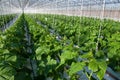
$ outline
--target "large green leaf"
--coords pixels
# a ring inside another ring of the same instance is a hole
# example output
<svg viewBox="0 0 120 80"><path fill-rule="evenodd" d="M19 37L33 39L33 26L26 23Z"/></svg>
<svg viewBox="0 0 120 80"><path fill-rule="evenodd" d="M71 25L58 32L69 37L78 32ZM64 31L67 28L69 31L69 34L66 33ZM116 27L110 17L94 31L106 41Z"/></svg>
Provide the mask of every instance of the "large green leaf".
<svg viewBox="0 0 120 80"><path fill-rule="evenodd" d="M106 71L107 65L105 61L98 61L94 59L93 59L89 62L89 66L88 66L90 70L93 70L91 71L97 73L98 78L101 80L103 78Z"/></svg>
<svg viewBox="0 0 120 80"><path fill-rule="evenodd" d="M74 58L78 55L77 54L76 52L72 52L68 50L67 50L63 52L60 57L62 59L67 59L65 60Z"/></svg>
<svg viewBox="0 0 120 80"><path fill-rule="evenodd" d="M98 66L99 66L97 61L94 59L93 59L89 62L89 66L88 64L89 69L93 71L94 72L98 71Z"/></svg>
<svg viewBox="0 0 120 80"><path fill-rule="evenodd" d="M85 63L84 62L80 62L74 63L74 61L70 67L69 71L69 75L72 75L78 72L79 71L83 70L85 66Z"/></svg>
<svg viewBox="0 0 120 80"><path fill-rule="evenodd" d="M67 50L63 52L60 57L60 63L57 67L56 69L60 67L61 65L65 64L65 61L68 60L75 58L77 55L77 53L76 52L72 52L68 50Z"/></svg>
<svg viewBox="0 0 120 80"><path fill-rule="evenodd" d="M88 52L88 53L82 55L81 57L84 58L88 58L89 59L93 57L93 53L92 52Z"/></svg>
<svg viewBox="0 0 120 80"><path fill-rule="evenodd" d="M101 70L97 72L97 77L100 79L98 80L102 80L104 76L104 70Z"/></svg>
<svg viewBox="0 0 120 80"><path fill-rule="evenodd" d="M47 54L51 51L50 50L49 46L43 45L45 46L39 47L36 49L36 54L37 54L41 55L45 53L46 54Z"/></svg>
<svg viewBox="0 0 120 80"><path fill-rule="evenodd" d="M98 64L100 69L104 71L103 75L106 71L107 67L107 65L105 61L99 61Z"/></svg>
<svg viewBox="0 0 120 80"><path fill-rule="evenodd" d="M0 78L3 78L3 80L14 80L14 77L13 77L16 73L14 69L10 67L0 67Z"/></svg>

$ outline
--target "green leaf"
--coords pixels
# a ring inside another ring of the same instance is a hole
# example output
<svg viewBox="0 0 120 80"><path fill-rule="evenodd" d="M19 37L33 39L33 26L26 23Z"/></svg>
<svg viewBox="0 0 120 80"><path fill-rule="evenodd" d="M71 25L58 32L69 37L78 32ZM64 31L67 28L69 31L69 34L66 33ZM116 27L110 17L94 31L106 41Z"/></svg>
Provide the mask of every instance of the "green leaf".
<svg viewBox="0 0 120 80"><path fill-rule="evenodd" d="M97 77L100 79L98 80L102 80L104 76L104 70L100 70L97 74Z"/></svg>
<svg viewBox="0 0 120 80"><path fill-rule="evenodd" d="M12 78L10 78L14 76L15 72L15 70L13 68L9 67L0 67L0 78L6 78L5 79L6 80L15 80ZM4 79L3 79L3 80L4 80Z"/></svg>
<svg viewBox="0 0 120 80"><path fill-rule="evenodd" d="M52 57L48 56L47 59L48 63L47 61L47 65L53 65L57 63L56 60L50 58Z"/></svg>
<svg viewBox="0 0 120 80"><path fill-rule="evenodd" d="M75 58L77 55L77 53L76 52L66 51L68 50L64 51L60 57L61 60L61 64L64 64L65 61L68 60Z"/></svg>
<svg viewBox="0 0 120 80"><path fill-rule="evenodd" d="M99 61L98 64L100 71L98 72L97 73L98 78L101 80L103 79L101 78L103 78L107 68L107 65L105 61Z"/></svg>
<svg viewBox="0 0 120 80"><path fill-rule="evenodd" d="M41 47L38 47L36 50L36 54L40 54L41 52Z"/></svg>
<svg viewBox="0 0 120 80"><path fill-rule="evenodd" d="M93 57L93 53L91 52L84 54L80 57L85 58L89 58Z"/></svg>
<svg viewBox="0 0 120 80"><path fill-rule="evenodd" d="M85 68L85 63L83 62L79 62L75 63L73 62L71 66L69 71L69 75L72 75L79 71L83 70L84 66Z"/></svg>
<svg viewBox="0 0 120 80"><path fill-rule="evenodd" d="M90 70L92 70L93 72L97 72L97 75L100 80L103 78L106 71L107 65L105 61L97 61L95 59L93 59L89 62L89 66L88 66ZM97 71L98 71L98 72Z"/></svg>
<svg viewBox="0 0 120 80"><path fill-rule="evenodd" d="M57 67L56 70L58 68L65 63L66 60L69 60L75 58L77 56L77 52L72 52L67 50L63 52L60 57L60 63Z"/></svg>
<svg viewBox="0 0 120 80"><path fill-rule="evenodd" d="M45 53L48 54L50 51L49 47L45 46L41 46L43 47L38 47L36 50L36 54L37 54L41 55Z"/></svg>
<svg viewBox="0 0 120 80"><path fill-rule="evenodd" d="M61 59L65 59L65 60L74 58L78 55L77 54L76 52L72 52L67 50L65 51L64 51L60 57Z"/></svg>
<svg viewBox="0 0 120 80"><path fill-rule="evenodd" d="M90 61L88 67L88 68L94 72L98 71L98 66L99 66L96 60L94 59Z"/></svg>
<svg viewBox="0 0 120 80"><path fill-rule="evenodd" d="M3 48L4 44L0 44L0 48Z"/></svg>
<svg viewBox="0 0 120 80"><path fill-rule="evenodd" d="M105 71L103 72L106 72L107 66L106 62L104 61L100 61L102 62L98 62L99 68L103 70Z"/></svg>
<svg viewBox="0 0 120 80"><path fill-rule="evenodd" d="M12 55L7 55L9 56L5 56L6 60L9 61L16 61L17 57Z"/></svg>

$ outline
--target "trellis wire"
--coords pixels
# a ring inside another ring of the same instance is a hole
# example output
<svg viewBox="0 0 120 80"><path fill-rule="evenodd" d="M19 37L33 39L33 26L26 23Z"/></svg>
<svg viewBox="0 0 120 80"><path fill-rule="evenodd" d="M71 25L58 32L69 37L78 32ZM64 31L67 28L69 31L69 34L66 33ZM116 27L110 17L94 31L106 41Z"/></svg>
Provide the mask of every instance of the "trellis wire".
<svg viewBox="0 0 120 80"><path fill-rule="evenodd" d="M101 21L98 34L96 45L96 53L94 54L97 54L99 46L100 45L98 45L100 40L102 27L104 25L102 25L104 21L104 19L103 21L104 17L105 5L106 0L104 0L103 3L103 5L101 15L100 17Z"/></svg>
<svg viewBox="0 0 120 80"><path fill-rule="evenodd" d="M82 19L83 13L83 0L81 0L80 13L80 26L81 26ZM80 42L79 39L80 41L80 33L81 35L80 31L80 27L79 26L78 29L78 47Z"/></svg>

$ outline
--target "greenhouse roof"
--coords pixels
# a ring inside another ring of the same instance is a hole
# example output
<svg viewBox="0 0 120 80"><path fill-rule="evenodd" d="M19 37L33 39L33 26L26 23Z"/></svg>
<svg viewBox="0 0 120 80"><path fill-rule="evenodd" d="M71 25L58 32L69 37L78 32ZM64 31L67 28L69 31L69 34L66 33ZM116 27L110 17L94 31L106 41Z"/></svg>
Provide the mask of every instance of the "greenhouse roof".
<svg viewBox="0 0 120 80"><path fill-rule="evenodd" d="M103 10L103 8L104 6L106 10L120 10L120 0L0 0L0 13L1 11L4 15L4 11L5 13L10 12L8 13L12 12L10 13L16 12L14 13L19 12L20 12L24 10L24 11L31 12L35 12L35 10L39 12L43 12L47 11L47 13L49 9L49 11L58 10L56 11L63 10Z"/></svg>
<svg viewBox="0 0 120 80"><path fill-rule="evenodd" d="M76 7L83 6L85 7L92 6L90 7L95 6L102 6L103 4L104 3L105 3L107 7L114 7L119 8L120 6L120 0L0 0L0 4L2 4L0 6L4 6L3 5L7 7L9 7L8 3L9 3L13 6L17 8L26 8L24 7L30 8L28 7L32 8L36 7L43 8L48 8L52 7L57 8L55 7L60 8L70 7L74 7L78 6Z"/></svg>

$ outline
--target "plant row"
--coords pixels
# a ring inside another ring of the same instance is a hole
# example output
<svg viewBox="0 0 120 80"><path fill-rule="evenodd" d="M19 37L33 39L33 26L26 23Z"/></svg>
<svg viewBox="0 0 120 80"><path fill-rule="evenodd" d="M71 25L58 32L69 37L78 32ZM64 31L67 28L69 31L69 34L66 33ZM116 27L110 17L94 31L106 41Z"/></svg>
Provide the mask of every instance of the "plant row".
<svg viewBox="0 0 120 80"><path fill-rule="evenodd" d="M120 35L119 37L120 32L119 25L120 23L110 20L105 20L103 21L99 19L90 18L82 17L67 16L61 15L63 16L57 15L39 15L41 14L33 15L25 15L24 17L23 13L14 24L14 25L9 28L4 32L2 33L1 31L0 36L0 79L3 80L32 80L31 75L32 71L27 64L29 64L28 61L29 58L33 58L37 61L37 65L34 65L38 68L36 70L37 74L36 73L37 77L33 78L36 80L40 79L41 80L45 80L49 79L56 80L75 80L85 78L90 80L93 79L99 79L99 80L103 79L104 75L106 71L107 65L111 67L116 70L119 70L119 62L120 54L119 56L120 48L119 44L120 42ZM25 26L29 27L28 28L28 32L31 36L32 41L31 45L28 45L26 38L25 39L26 35ZM33 54L29 54L27 50L28 46L31 48ZM112 66L113 64L114 62L114 66Z"/></svg>
<svg viewBox="0 0 120 80"><path fill-rule="evenodd" d="M38 72L43 78L44 79L51 78L54 80L64 79L69 80L69 79L74 80L82 78L80 77L84 75L89 79L89 80L93 78L98 79L102 79L104 76L107 67L106 62L104 58L96 58L91 48L94 48L90 45L87 45L89 46L79 44L80 46L77 45L76 41L78 41L78 32L76 31L79 30L71 26L64 26L67 25L72 25L70 22L65 24L62 23L62 17L61 15L61 19L56 18L54 21L59 21L54 24L53 25L53 17L47 17L47 15L26 15L26 19L28 23L30 32L32 34L32 38L34 42L34 50L36 53L38 64L39 69ZM75 29L75 35L71 34L71 32L65 32L68 31L73 30ZM51 33L50 30L51 29L55 30L55 33ZM59 34L61 38L58 41L58 37L60 37L56 34ZM86 38L84 39L79 39L80 40L84 42ZM43 17L45 18L45 21L42 21ZM60 28L59 24L62 24L61 28ZM85 30L84 32L82 28L82 32L85 33ZM56 30L60 30L62 32L60 32ZM81 34L84 35L83 38L85 37L85 34ZM50 18L52 18L51 20L50 22ZM68 21L70 21L69 18ZM40 21L40 23L37 22ZM75 39L75 40L72 39L76 38ZM92 41L91 44L93 44ZM66 27L67 29L64 28ZM86 37L88 36L87 34ZM80 29L79 31L81 31ZM56 24L58 25L55 25Z"/></svg>
<svg viewBox="0 0 120 80"><path fill-rule="evenodd" d="M25 38L24 22L24 18L22 14L15 23L9 28L3 32L0 33L0 80L31 80L30 74L31 70L30 69L26 67L27 64L27 60L31 55L27 53L27 42Z"/></svg>
<svg viewBox="0 0 120 80"><path fill-rule="evenodd" d="M10 14L12 15L0 15L0 29L2 27L13 19L16 15L14 14Z"/></svg>
<svg viewBox="0 0 120 80"><path fill-rule="evenodd" d="M120 71L120 53L120 33L120 22L115 21L111 20L107 20L105 19L103 20L95 18L79 17L70 16L50 15L41 15L37 14L39 15L34 15L34 19L37 21L41 22L41 24L44 24L49 28L53 29L55 32L55 34L59 34L62 38L66 37L66 40L70 40L67 42L70 43L69 41L72 41L74 45L77 45L79 47L80 51L80 53L86 53L90 51L93 53L95 58L100 59L106 59L108 61L108 65L114 69L115 70Z"/></svg>

